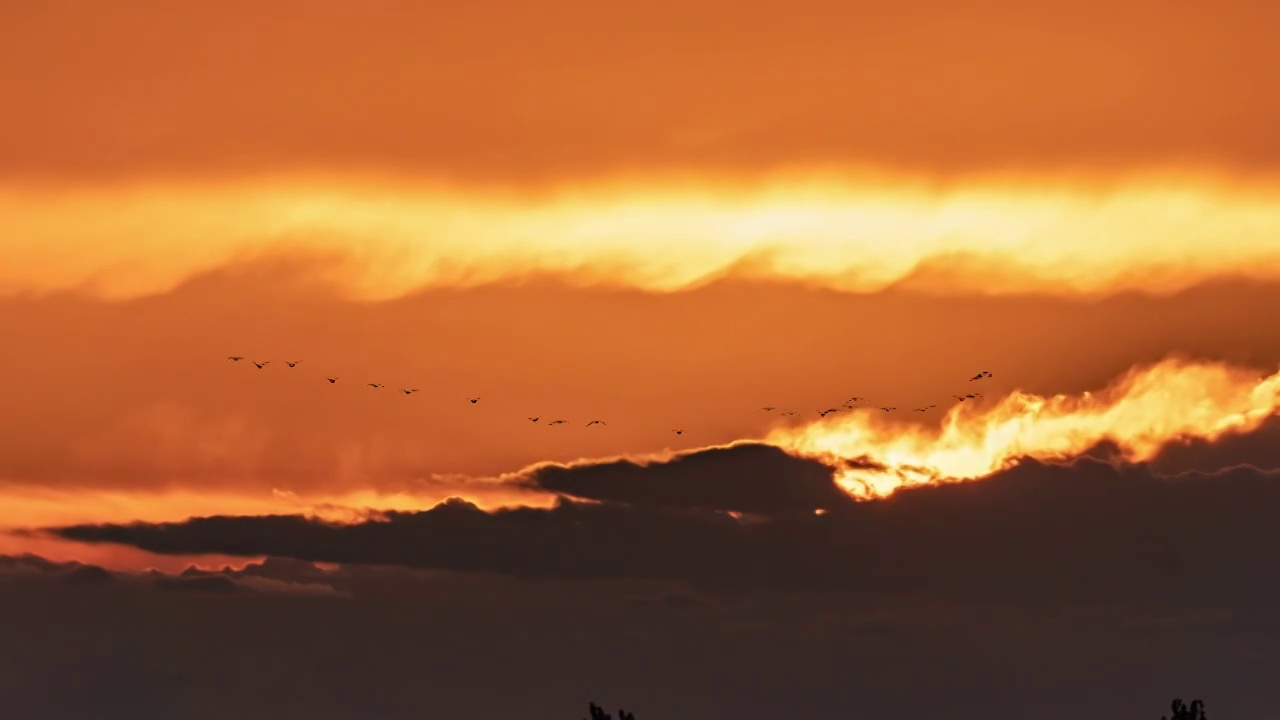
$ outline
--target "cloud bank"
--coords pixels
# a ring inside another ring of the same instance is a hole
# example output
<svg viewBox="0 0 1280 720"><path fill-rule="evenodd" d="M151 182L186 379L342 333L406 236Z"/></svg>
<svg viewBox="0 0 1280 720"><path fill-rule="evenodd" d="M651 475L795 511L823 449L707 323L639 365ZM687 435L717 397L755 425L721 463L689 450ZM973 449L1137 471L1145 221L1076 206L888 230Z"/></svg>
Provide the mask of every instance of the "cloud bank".
<svg viewBox="0 0 1280 720"><path fill-rule="evenodd" d="M421 513L389 513L384 520L334 525L294 516L205 517L178 523L81 525L54 529L56 535L82 542L127 544L153 552L175 554L274 555L321 562L391 565L427 569L508 574L525 578L638 579L677 581L716 590L907 591L1058 597L1205 595L1251 603L1280 592L1280 577L1271 571L1265 553L1280 537L1268 517L1273 503L1280 502L1280 474L1243 465L1211 473L1188 471L1172 477L1154 475L1147 465L1114 465L1083 457L1066 466L1027 461L982 482L904 490L887 500L852 504L820 515L782 512L797 506L792 498L777 499L769 507L779 515L735 518L725 512L564 501L551 509L523 508L487 512L457 500ZM661 488L678 470L651 472L654 487ZM616 465L601 466L600 483L617 473ZM742 495L728 491L719 499L731 505ZM749 464L754 447L735 448ZM810 461L796 459L795 468L804 473ZM731 449L710 456L722 463ZM583 484L589 482L590 468L581 470Z"/></svg>

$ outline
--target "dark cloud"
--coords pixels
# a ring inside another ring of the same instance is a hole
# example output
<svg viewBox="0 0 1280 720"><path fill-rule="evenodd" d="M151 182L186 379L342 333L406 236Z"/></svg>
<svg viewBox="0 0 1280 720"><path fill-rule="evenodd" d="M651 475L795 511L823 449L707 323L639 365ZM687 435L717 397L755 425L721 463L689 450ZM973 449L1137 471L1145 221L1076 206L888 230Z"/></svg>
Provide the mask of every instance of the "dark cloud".
<svg viewBox="0 0 1280 720"><path fill-rule="evenodd" d="M833 468L818 461L796 457L775 446L756 443L745 443L687 453L666 462L644 464L624 459L605 463L585 463L569 466L552 464L535 468L523 482L528 486L577 498L651 507L683 508L771 514L834 508L852 504L850 496L835 484Z"/></svg>
<svg viewBox="0 0 1280 720"><path fill-rule="evenodd" d="M63 575L63 579L70 584L83 585L98 585L115 581L115 575L101 567L84 565L68 571Z"/></svg>
<svg viewBox="0 0 1280 720"><path fill-rule="evenodd" d="M1224 717L1265 717L1272 701L1268 671L1279 662L1280 634L1271 605L1228 604L1167 596L1130 603L1121 598L1052 605L993 594L980 600L907 593L707 593L681 583L621 581L524 581L494 575L351 566L329 569L275 559L238 570L188 570L181 577L261 578L284 582L321 577L352 592L341 601L252 592L175 592L150 580L151 574L118 573L120 582L70 588L59 580L64 565L31 558L0 558L0 567L29 569L0 573L0 689L6 717L56 719L278 718L415 720L424 717L513 717L542 720L582 717L588 698L633 709L641 720L723 716L753 720L790 716L848 716L858 712L888 719L953 716L958 702L974 717L1072 719L1080 706L1050 701L1089 688L1090 713L1102 718L1155 717L1173 695L1205 697Z"/></svg>
<svg viewBox="0 0 1280 720"><path fill-rule="evenodd" d="M719 590L915 591L985 596L999 594L1046 598L1179 594L1256 601L1280 597L1280 578L1267 558L1280 536L1269 509L1280 503L1280 475L1242 466L1210 474L1192 471L1172 477L1157 476L1145 465L1125 466L1084 458L1065 466L1029 461L985 481L906 490L887 500L857 504L822 515L791 515L743 522L717 512L564 502L551 509L523 508L485 512L458 499L421 513L389 513L386 520L339 526L292 516L195 518L181 523L73 526L56 530L61 537L78 541L123 543L154 552L176 554L278 555L310 561L383 564L540 578L622 578L676 580Z"/></svg>
<svg viewBox="0 0 1280 720"><path fill-rule="evenodd" d="M68 562L55 562L33 554L24 554L19 556L0 555L0 577L12 577L16 575L36 575L54 579L72 585L99 585L116 581L116 575L100 567L74 561Z"/></svg>
<svg viewBox="0 0 1280 720"><path fill-rule="evenodd" d="M1280 416L1273 416L1265 421L1259 428L1247 433L1232 433L1211 441L1193 438L1188 438L1169 443L1149 463L1158 472L1175 473L1191 470L1210 472L1238 465L1247 465L1266 470L1280 469Z"/></svg>
<svg viewBox="0 0 1280 720"><path fill-rule="evenodd" d="M272 558L260 563L251 563L240 569L225 568L219 571L207 571L192 567L176 575L153 570L141 573L113 572L101 567L77 562L56 562L34 555L26 554L17 556L0 555L0 579L35 578L79 586L97 586L120 582L146 585L160 590L214 594L272 594L346 596L345 592L337 590L330 583L333 573L326 572L310 564L287 559Z"/></svg>
<svg viewBox="0 0 1280 720"><path fill-rule="evenodd" d="M234 593L242 589L232 578L221 576L183 577L172 577L161 575L154 578L155 585L162 589L189 592L224 593Z"/></svg>

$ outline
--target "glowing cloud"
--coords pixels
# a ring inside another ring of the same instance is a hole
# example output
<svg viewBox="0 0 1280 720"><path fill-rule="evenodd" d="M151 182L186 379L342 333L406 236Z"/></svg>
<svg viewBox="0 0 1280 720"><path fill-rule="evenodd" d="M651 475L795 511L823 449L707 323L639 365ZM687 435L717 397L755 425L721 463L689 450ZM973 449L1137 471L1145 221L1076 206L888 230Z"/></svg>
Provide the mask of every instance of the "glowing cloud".
<svg viewBox="0 0 1280 720"><path fill-rule="evenodd" d="M950 410L936 429L889 421L878 410L860 410L802 427L776 428L765 440L799 454L819 458L837 466L855 458L868 461L839 471L836 481L858 498L886 496L902 486L971 480L990 475L1026 456L1047 461L1076 456L1103 442L1114 443L1127 461L1143 461L1152 458L1163 445L1185 438L1213 440L1227 433L1252 431L1280 408L1280 372L1260 379L1255 371L1221 364L1171 359L1150 366L1135 368L1100 392L1046 397L1016 392L986 405L966 400Z"/></svg>
<svg viewBox="0 0 1280 720"><path fill-rule="evenodd" d="M1124 289L1173 290L1222 274L1280 278L1280 188L1263 183L1246 186L1199 176L1136 179L1107 186L1020 178L977 181L956 189L940 189L901 176L782 177L748 188L716 180L639 181L531 194L483 192L450 187L341 180L264 179L217 185L161 185L92 190L0 191L0 214L6 218L6 238L0 246L0 290L43 290L80 287L118 298L163 290L196 274L266 253L300 251L344 260L328 279L366 296L395 296L424 285L467 285L554 273L582 282L631 285L665 292L727 274L798 279L841 289L874 290L901 283L934 290L1099 292Z"/></svg>

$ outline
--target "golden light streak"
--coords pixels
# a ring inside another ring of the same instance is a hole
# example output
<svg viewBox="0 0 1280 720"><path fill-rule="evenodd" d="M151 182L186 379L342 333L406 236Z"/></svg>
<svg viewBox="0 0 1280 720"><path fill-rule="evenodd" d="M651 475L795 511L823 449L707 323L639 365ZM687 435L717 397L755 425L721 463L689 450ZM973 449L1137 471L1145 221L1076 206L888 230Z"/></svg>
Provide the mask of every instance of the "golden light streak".
<svg viewBox="0 0 1280 720"><path fill-rule="evenodd" d="M710 179L638 180L584 188L566 187L525 194L368 179L263 178L218 184L158 184L111 188L0 188L0 215L6 218L6 235L0 243L0 292L88 288L112 298L168 290L194 274L267 253L300 250L347 259L328 278L365 297L392 297L429 284L461 286L546 273L569 274L572 280L671 291L729 273L797 279L840 289L874 290L906 281L926 289L965 289L993 293L1043 291L1091 293L1127 289L1172 291L1224 273L1280 279L1280 184L1261 180L1246 184L1194 173L1151 175L1106 183L1030 177L976 179L967 184L939 188L918 178L854 174L788 175L750 185Z"/></svg>
<svg viewBox="0 0 1280 720"><path fill-rule="evenodd" d="M1251 431L1280 409L1280 372L1261 378L1254 370L1217 363L1170 359L1153 365L1135 368L1098 393L1044 397L1017 391L986 404L967 401L952 408L936 428L887 420L879 410L860 410L802 427L776 427L765 440L801 455L821 458L833 464L862 457L883 469L841 469L836 480L853 495L863 499L885 496L903 486L972 480L988 476L1025 457L1056 461L1076 456L1103 441L1115 442L1126 460L1138 462L1151 459L1162 446L1179 439L1196 438L1211 441L1227 433Z"/></svg>
<svg viewBox="0 0 1280 720"><path fill-rule="evenodd" d="M41 534L13 533L18 531L85 523L174 522L197 516L233 515L299 514L332 522L352 523L374 518L384 511L416 511L430 509L449 497L462 497L488 511L509 506L549 507L555 502L552 495L503 487L500 483L469 479L467 492L449 492L447 487L428 493L381 493L367 488L344 493L308 494L276 488L267 493L201 492L190 489L113 491L94 488L51 488L20 484L0 484L0 554L34 553L52 561L81 561L110 569L135 571L153 568L172 573L191 565L204 568L238 567L263 559L216 555L164 556L125 546L82 543Z"/></svg>
<svg viewBox="0 0 1280 720"><path fill-rule="evenodd" d="M368 488L341 493L308 494L274 488L271 492L250 494L240 491L209 492L186 488L163 491L147 490L107 490L96 488L52 488L21 484L0 485L0 531L20 527L29 528L84 523L166 522L179 521L195 516L278 514L302 514L336 522L359 521L369 511L413 511L429 509L450 497L462 497L482 508L491 509L516 505L548 508L555 501L552 496L502 486L495 481L488 487L476 487L484 482L474 479L465 492L443 487L432 492L412 493L382 493Z"/></svg>

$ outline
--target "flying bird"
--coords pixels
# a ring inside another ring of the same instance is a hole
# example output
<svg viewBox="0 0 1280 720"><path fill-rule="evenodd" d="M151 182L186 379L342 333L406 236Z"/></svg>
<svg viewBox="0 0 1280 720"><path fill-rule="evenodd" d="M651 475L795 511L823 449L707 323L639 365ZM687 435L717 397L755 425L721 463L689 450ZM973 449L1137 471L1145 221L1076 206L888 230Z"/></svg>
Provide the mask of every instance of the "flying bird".
<svg viewBox="0 0 1280 720"><path fill-rule="evenodd" d="M880 409L883 411L888 412L893 411L897 409L896 407L882 407L878 409Z"/></svg>
<svg viewBox="0 0 1280 720"><path fill-rule="evenodd" d="M790 410L788 410L781 413L781 414L785 416L792 416L799 415L799 411Z"/></svg>
<svg viewBox="0 0 1280 720"><path fill-rule="evenodd" d="M961 402L964 402L969 397L958 395L953 395L952 397Z"/></svg>
<svg viewBox="0 0 1280 720"><path fill-rule="evenodd" d="M676 429L672 431L678 435L682 435L684 430L680 429Z"/></svg>
<svg viewBox="0 0 1280 720"><path fill-rule="evenodd" d="M766 412L770 412L776 409L774 406L767 406L760 408Z"/></svg>
<svg viewBox="0 0 1280 720"><path fill-rule="evenodd" d="M598 420L593 420L589 422L586 426L589 427L596 424L605 425L607 424L604 421L600 420L596 419Z"/></svg>
<svg viewBox="0 0 1280 720"><path fill-rule="evenodd" d="M984 378L989 378L993 375L987 371L982 371L970 378L970 381L980 380Z"/></svg>
<svg viewBox="0 0 1280 720"><path fill-rule="evenodd" d="M340 378L336 377L326 377L327 381L332 384L337 382L336 381Z"/></svg>
<svg viewBox="0 0 1280 720"><path fill-rule="evenodd" d="M527 419L532 422L535 423L539 422L540 416L536 417L528 417Z"/></svg>
<svg viewBox="0 0 1280 720"><path fill-rule="evenodd" d="M296 367L296 365L301 361L286 361L287 366L291 368Z"/></svg>
<svg viewBox="0 0 1280 720"><path fill-rule="evenodd" d="M259 369L263 369L266 365L271 363L271 361L266 361L258 362L254 361L253 364Z"/></svg>
<svg viewBox="0 0 1280 720"><path fill-rule="evenodd" d="M818 411L818 414L823 417L824 417L828 414L840 411L836 408L830 408L830 409Z"/></svg>
<svg viewBox="0 0 1280 720"><path fill-rule="evenodd" d="M470 403L475 404L481 399L478 395L477 397L466 398L468 399Z"/></svg>
<svg viewBox="0 0 1280 720"><path fill-rule="evenodd" d="M244 357L242 356L229 356L228 355L227 360L238 362L244 359Z"/></svg>
<svg viewBox="0 0 1280 720"><path fill-rule="evenodd" d="M405 395L409 395L420 390L416 388L408 389L403 387L401 390Z"/></svg>
<svg viewBox="0 0 1280 720"><path fill-rule="evenodd" d="M547 424L549 425L568 424L568 420L559 419L553 421Z"/></svg>
<svg viewBox="0 0 1280 720"><path fill-rule="evenodd" d="M967 393L966 398L971 399L976 399L974 398L982 397L981 393L971 393L973 394L968 394Z"/></svg>
<svg viewBox="0 0 1280 720"><path fill-rule="evenodd" d="M375 389L384 387L384 384L376 383L368 383L367 385L372 388L376 388Z"/></svg>

